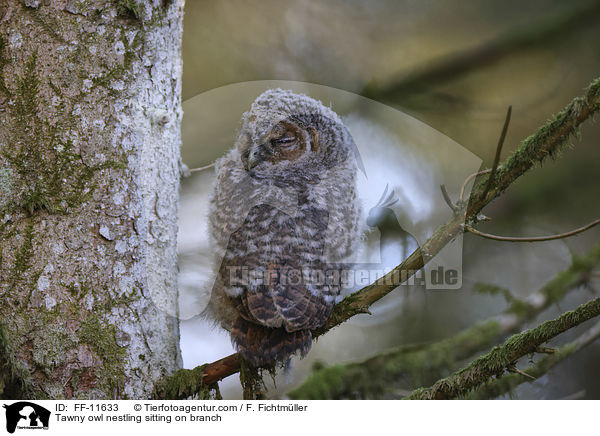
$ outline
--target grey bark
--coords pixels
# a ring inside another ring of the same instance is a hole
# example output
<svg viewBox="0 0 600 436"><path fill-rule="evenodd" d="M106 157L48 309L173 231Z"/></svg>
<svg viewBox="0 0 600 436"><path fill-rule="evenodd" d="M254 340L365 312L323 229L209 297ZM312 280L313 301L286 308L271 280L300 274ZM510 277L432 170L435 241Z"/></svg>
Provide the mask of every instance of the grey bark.
<svg viewBox="0 0 600 436"><path fill-rule="evenodd" d="M145 398L152 394L155 381L181 367L178 339L176 264L177 201L180 174L181 70L181 44L183 0L119 1L0 0L0 361L0 396L49 398Z"/></svg>

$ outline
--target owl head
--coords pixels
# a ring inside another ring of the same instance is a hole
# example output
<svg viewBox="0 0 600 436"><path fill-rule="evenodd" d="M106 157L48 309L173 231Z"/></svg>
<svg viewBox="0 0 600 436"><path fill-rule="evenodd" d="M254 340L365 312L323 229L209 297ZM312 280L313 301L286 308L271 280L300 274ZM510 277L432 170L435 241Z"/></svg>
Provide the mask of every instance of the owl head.
<svg viewBox="0 0 600 436"><path fill-rule="evenodd" d="M310 183L318 182L323 172L346 163L349 156L356 148L351 136L338 115L320 102L302 94L297 94L288 90L272 89L264 92L253 103L249 111L244 114L242 129L237 143L242 165L251 177L259 179L267 179L287 184Z"/></svg>

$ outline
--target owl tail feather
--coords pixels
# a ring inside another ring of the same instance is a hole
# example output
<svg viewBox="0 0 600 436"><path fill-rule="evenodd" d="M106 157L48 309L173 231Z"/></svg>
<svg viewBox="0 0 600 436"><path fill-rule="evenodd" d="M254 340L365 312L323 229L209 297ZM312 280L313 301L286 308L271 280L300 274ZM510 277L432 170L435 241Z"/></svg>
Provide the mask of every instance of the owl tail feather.
<svg viewBox="0 0 600 436"><path fill-rule="evenodd" d="M292 355L299 351L302 357L307 354L311 347L312 341L312 335L310 330L302 330L291 332L286 331L285 328L272 328L266 327L249 322L239 316L234 322L231 329L231 337L238 351L244 358L249 363L257 367L273 366L278 363L283 363Z"/></svg>

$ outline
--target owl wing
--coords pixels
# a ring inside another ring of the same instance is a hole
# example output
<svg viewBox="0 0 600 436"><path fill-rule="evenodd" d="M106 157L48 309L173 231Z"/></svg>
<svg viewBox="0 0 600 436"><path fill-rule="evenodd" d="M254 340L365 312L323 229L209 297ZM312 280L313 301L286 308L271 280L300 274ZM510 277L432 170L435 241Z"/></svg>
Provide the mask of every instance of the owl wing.
<svg viewBox="0 0 600 436"><path fill-rule="evenodd" d="M231 236L219 270L220 278L225 286L225 291L243 319L269 327L284 327L288 332L316 328L324 324L330 314L338 288L321 280L326 269L323 254L325 246L325 237L329 215L326 210L306 208L294 217L272 206L263 204L252 208L241 226Z"/></svg>

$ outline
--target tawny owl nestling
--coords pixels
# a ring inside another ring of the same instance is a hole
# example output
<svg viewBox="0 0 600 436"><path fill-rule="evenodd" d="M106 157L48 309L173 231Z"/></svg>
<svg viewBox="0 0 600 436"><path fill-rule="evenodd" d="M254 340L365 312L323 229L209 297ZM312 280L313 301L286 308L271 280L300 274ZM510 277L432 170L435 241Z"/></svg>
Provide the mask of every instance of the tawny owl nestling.
<svg viewBox="0 0 600 436"><path fill-rule="evenodd" d="M242 129L234 148L216 163L217 176L211 201L210 229L217 255L216 263L217 275L209 306L209 313L230 331L234 345L247 361L256 366L263 366L285 361L296 352L306 354L312 343L311 330L324 325L340 292L338 263L346 260L356 248L359 232L360 207L356 191L357 149L348 131L337 114L312 98L286 90L274 89L261 94L244 115Z"/></svg>

